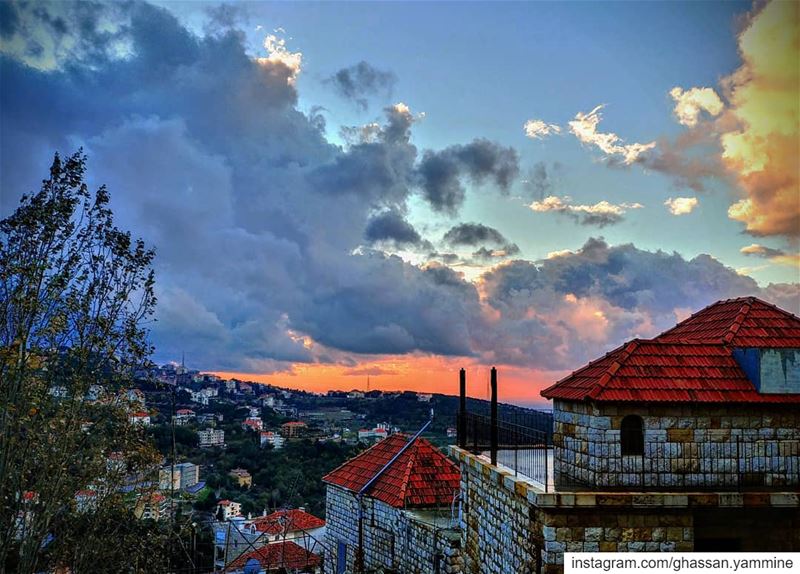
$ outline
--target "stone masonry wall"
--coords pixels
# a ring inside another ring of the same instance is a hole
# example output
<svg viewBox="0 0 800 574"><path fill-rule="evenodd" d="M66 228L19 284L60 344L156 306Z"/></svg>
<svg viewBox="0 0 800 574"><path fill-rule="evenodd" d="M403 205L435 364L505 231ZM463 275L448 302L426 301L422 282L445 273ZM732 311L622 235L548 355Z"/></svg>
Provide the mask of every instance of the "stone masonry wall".
<svg viewBox="0 0 800 574"><path fill-rule="evenodd" d="M641 486L681 487L690 486L735 486L739 480L753 481L754 485L799 487L800 473L800 409L782 409L774 405L764 408L740 406L605 404L556 401L554 407L554 468L556 485L582 484L600 487ZM645 456L620 456L620 430L622 419L631 413L643 418L645 445Z"/></svg>
<svg viewBox="0 0 800 574"><path fill-rule="evenodd" d="M437 563L441 574L458 574L463 571L463 559L461 555L461 538L458 530L437 528L414 517L413 512L397 509L372 498L364 497L362 501L363 509L363 536L364 562L367 572L396 572L404 574L433 574ZM326 498L326 538L327 546L325 571L336 573L339 542L346 544L347 560L347 573L353 572L358 548L358 504L355 494L336 486L328 484ZM450 508L440 510L449 516Z"/></svg>
<svg viewBox="0 0 800 574"><path fill-rule="evenodd" d="M693 551L702 540L734 538L744 551L794 551L800 548L800 492L664 492L660 493L577 491L544 492L539 487L490 464L485 458L451 446L451 454L459 462L462 479L462 549L466 574L562 574L564 552L639 552Z"/></svg>

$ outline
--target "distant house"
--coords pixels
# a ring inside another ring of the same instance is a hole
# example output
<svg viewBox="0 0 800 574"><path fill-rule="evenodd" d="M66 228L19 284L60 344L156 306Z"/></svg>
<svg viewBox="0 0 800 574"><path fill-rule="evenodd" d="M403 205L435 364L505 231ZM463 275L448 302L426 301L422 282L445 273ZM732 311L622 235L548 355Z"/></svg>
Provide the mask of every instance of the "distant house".
<svg viewBox="0 0 800 574"><path fill-rule="evenodd" d="M242 423L242 430L249 430L257 432L261 431L263 427L263 422L261 418L257 417L247 417Z"/></svg>
<svg viewBox="0 0 800 574"><path fill-rule="evenodd" d="M149 413L142 411L139 411L129 414L128 419L129 423L134 424L132 425L150 426L151 420Z"/></svg>
<svg viewBox="0 0 800 574"><path fill-rule="evenodd" d="M241 487L250 488L252 485L252 477L249 472L245 469L239 468L231 469L228 474L236 481L238 486Z"/></svg>
<svg viewBox="0 0 800 574"><path fill-rule="evenodd" d="M325 530L325 521L301 509L280 510L265 516L254 518L246 524L246 528L253 534L260 534L263 541L269 543L287 540L291 540L299 543L307 549L312 549L316 540L322 541Z"/></svg>
<svg viewBox="0 0 800 574"><path fill-rule="evenodd" d="M83 489L75 493L76 507L77 512L85 512L93 510L97 507L98 497L97 491L92 489Z"/></svg>
<svg viewBox="0 0 800 574"><path fill-rule="evenodd" d="M266 445L270 445L277 450L282 448L285 442L285 438L280 435L275 433L271 431L262 431L260 434L260 446L265 447Z"/></svg>
<svg viewBox="0 0 800 574"><path fill-rule="evenodd" d="M450 523L454 501L459 497L461 475L457 466L427 440L397 433L381 441L326 475L323 480L326 484L326 538L328 551L325 555L326 571L335 573L386 570L401 572L434 572L437 563L441 572L457 572L460 538L459 530ZM432 544L435 531L437 544Z"/></svg>
<svg viewBox="0 0 800 574"><path fill-rule="evenodd" d="M193 420L196 416L195 410L187 409L177 409L175 417L175 422L177 426L183 426L187 424Z"/></svg>
<svg viewBox="0 0 800 574"><path fill-rule="evenodd" d="M353 390L347 394L347 398L352 399L357 399L364 398L365 394L365 393L361 391Z"/></svg>
<svg viewBox="0 0 800 574"><path fill-rule="evenodd" d="M224 430L220 430L209 428L208 429L202 430L198 432L199 446L200 448L225 447L225 434Z"/></svg>
<svg viewBox="0 0 800 574"><path fill-rule="evenodd" d="M158 521L167 519L170 514L170 505L169 500L165 496L158 492L153 492L141 496L136 505L135 511L135 515L142 519L148 519Z"/></svg>
<svg viewBox="0 0 800 574"><path fill-rule="evenodd" d="M430 402L433 396L432 394L428 393L419 393L418 392L417 397L418 402Z"/></svg>
<svg viewBox="0 0 800 574"><path fill-rule="evenodd" d="M161 468L159 472L159 488L162 490L176 490L185 489L199 483L199 467L191 462L185 462L174 465L167 465Z"/></svg>
<svg viewBox="0 0 800 574"><path fill-rule="evenodd" d="M380 424L378 426L372 429L360 429L358 432L358 439L362 442L376 442L385 439L390 435L386 425Z"/></svg>
<svg viewBox="0 0 800 574"><path fill-rule="evenodd" d="M223 521L227 521L234 517L241 515L241 504L237 502L225 499L220 501L217 505L216 510L218 514L221 512L221 517Z"/></svg>
<svg viewBox="0 0 800 574"><path fill-rule="evenodd" d="M300 421L291 421L281 425L281 433L285 438L289 439L293 438L297 438L301 436L306 432L307 428L307 423Z"/></svg>
<svg viewBox="0 0 800 574"><path fill-rule="evenodd" d="M234 574L259 574L272 572L291 573L319 573L322 559L319 555L309 551L292 541L287 541L267 545L243 554L233 561L223 572Z"/></svg>
<svg viewBox="0 0 800 574"><path fill-rule="evenodd" d="M457 429L454 427L448 427L446 430L446 434L448 438L455 438L457 435Z"/></svg>

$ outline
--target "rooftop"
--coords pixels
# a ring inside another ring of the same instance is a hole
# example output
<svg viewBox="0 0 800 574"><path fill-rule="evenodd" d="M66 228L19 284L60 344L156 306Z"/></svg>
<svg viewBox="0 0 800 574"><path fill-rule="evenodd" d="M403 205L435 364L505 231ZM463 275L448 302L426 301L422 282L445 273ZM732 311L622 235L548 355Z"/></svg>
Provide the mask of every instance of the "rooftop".
<svg viewBox="0 0 800 574"><path fill-rule="evenodd" d="M228 565L224 571L228 572L244 568L252 560L256 560L267 571L286 569L287 570L300 569L321 564L320 556L308 551L292 541L285 541L266 545L253 551L244 553Z"/></svg>
<svg viewBox="0 0 800 574"><path fill-rule="evenodd" d="M325 526L325 521L301 509L289 509L276 511L266 516L257 518L252 521L256 529L260 532L265 532L272 535L301 530L310 530L320 528Z"/></svg>
<svg viewBox="0 0 800 574"><path fill-rule="evenodd" d="M673 328L651 340L634 339L580 369L541 392L545 398L568 400L731 403L769 403L800 404L800 394L762 394L758 392L733 355L734 347L757 348L800 348L800 318L753 297L718 302L693 315Z"/></svg>
<svg viewBox="0 0 800 574"><path fill-rule="evenodd" d="M427 440L418 437L406 450L402 452L364 494L398 508L418 508L448 506L452 503L454 495L460 488L460 471L454 463ZM408 435L397 433L376 444L323 477L323 481L357 493L362 488L388 463L402 450L409 440Z"/></svg>

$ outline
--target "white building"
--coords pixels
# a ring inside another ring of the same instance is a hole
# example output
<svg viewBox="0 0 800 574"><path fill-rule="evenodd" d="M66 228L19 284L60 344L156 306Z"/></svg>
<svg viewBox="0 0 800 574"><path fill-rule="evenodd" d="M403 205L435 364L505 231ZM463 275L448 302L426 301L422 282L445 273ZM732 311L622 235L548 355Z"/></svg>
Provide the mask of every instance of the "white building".
<svg viewBox="0 0 800 574"><path fill-rule="evenodd" d="M358 437L359 441L370 442L377 442L388 437L389 432L386 424L379 424L378 426L372 429L360 429L358 432Z"/></svg>
<svg viewBox="0 0 800 574"><path fill-rule="evenodd" d="M217 509L218 514L221 508L222 512L222 520L227 521L234 517L241 516L241 504L237 502L229 500L223 500L218 503Z"/></svg>
<svg viewBox="0 0 800 574"><path fill-rule="evenodd" d="M195 419L196 415L195 411L188 409L180 409L176 411L175 420L175 424L178 426L183 426Z"/></svg>
<svg viewBox="0 0 800 574"><path fill-rule="evenodd" d="M149 426L151 423L150 415L147 412L141 411L129 414L128 418L129 422L134 425Z"/></svg>
<svg viewBox="0 0 800 574"><path fill-rule="evenodd" d="M418 393L417 396L417 400L420 402L430 402L431 400L433 395L428 393Z"/></svg>
<svg viewBox="0 0 800 574"><path fill-rule="evenodd" d="M285 442L285 438L280 435L271 431L262 431L260 434L260 446L264 447L269 444L273 446L275 450L282 448Z"/></svg>
<svg viewBox="0 0 800 574"><path fill-rule="evenodd" d="M251 417L245 419L242 423L242 430L251 430L259 432L263 429L263 422L260 417Z"/></svg>
<svg viewBox="0 0 800 574"><path fill-rule="evenodd" d="M198 432L199 445L201 448L218 447L224 447L225 445L224 430L213 429L209 428Z"/></svg>

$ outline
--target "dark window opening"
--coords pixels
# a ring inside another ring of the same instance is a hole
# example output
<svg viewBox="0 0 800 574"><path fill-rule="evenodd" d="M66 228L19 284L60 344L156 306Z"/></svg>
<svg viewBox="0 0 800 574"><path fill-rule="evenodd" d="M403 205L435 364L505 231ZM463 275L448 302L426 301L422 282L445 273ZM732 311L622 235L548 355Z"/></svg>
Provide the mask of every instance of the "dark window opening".
<svg viewBox="0 0 800 574"><path fill-rule="evenodd" d="M643 421L641 417L636 415L628 415L623 418L621 425L621 452L623 456L634 455L644 455L644 440Z"/></svg>

